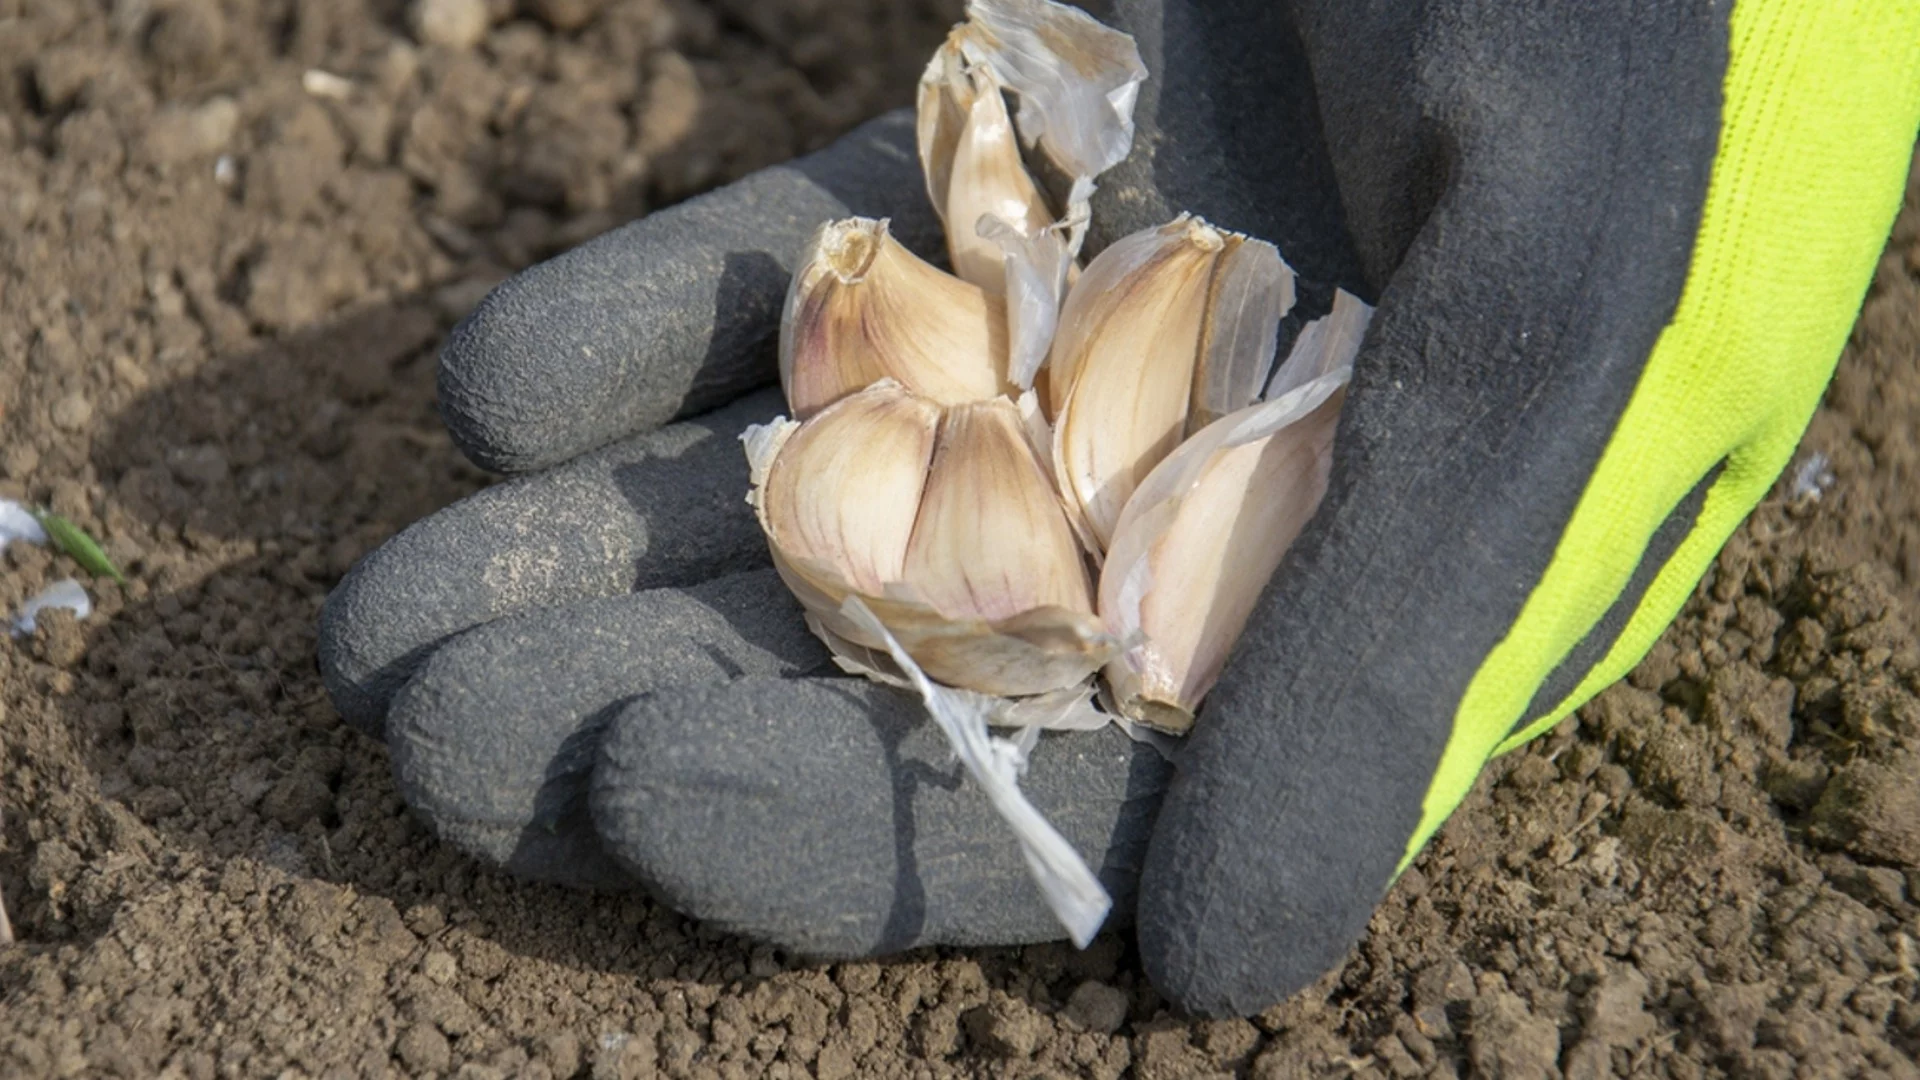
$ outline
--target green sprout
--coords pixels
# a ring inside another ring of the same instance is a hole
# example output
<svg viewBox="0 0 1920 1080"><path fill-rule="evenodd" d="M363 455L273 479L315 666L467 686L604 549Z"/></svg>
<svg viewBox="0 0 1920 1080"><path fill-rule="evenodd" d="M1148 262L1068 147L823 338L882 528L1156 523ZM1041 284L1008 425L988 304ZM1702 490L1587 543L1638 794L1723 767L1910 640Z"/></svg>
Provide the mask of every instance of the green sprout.
<svg viewBox="0 0 1920 1080"><path fill-rule="evenodd" d="M44 507L31 512L47 534L51 541L93 575L109 577L121 585L126 585L126 578L112 560L88 533L67 519Z"/></svg>

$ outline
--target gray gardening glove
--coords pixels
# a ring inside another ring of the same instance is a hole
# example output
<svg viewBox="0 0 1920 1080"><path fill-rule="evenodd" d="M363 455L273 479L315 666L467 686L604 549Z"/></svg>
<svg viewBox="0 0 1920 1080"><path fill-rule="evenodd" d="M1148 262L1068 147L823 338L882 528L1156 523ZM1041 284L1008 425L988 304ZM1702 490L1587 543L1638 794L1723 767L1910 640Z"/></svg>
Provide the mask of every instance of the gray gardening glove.
<svg viewBox="0 0 1920 1080"><path fill-rule="evenodd" d="M320 629L320 665L337 708L350 723L388 742L403 795L443 838L522 877L607 889L647 887L682 911L814 954L893 952L920 943L1014 943L1059 936L1005 827L962 774L914 699L838 674L775 573L750 506L741 430L786 411L773 381L778 314L798 250L820 222L853 214L892 218L894 234L926 255L943 248L918 169L909 114L874 121L827 150L651 216L520 275L494 292L455 332L441 359L441 410L459 446L481 466L518 476L417 523L361 561L328 599ZM1034 754L1027 783L1037 805L1098 868L1125 910L1168 766L1113 731L1075 739L1047 738Z"/></svg>
<svg viewBox="0 0 1920 1080"><path fill-rule="evenodd" d="M1875 120L1851 126L1845 161L1819 161L1821 203L1717 224L1713 244L1823 260L1798 271L1822 289L1769 287L1767 334L1728 320L1696 327L1697 355L1656 351L1692 271L1736 302L1773 266L1766 256L1693 266L1717 147L1756 175L1740 197L1770 199L1803 178L1765 174L1811 138L1792 113L1721 109L1729 74L1727 7L1666 0L1526 6L1334 0L1118 0L1100 16L1137 36L1148 70L1133 157L1102 178L1089 250L1184 210L1273 241L1303 277L1301 314L1319 315L1337 283L1380 302L1343 411L1328 498L1283 564L1172 767L1111 731L1043 738L1023 787L1135 917L1142 962L1162 993L1196 1012L1251 1013L1300 988L1344 955L1401 863L1453 808L1489 755L1537 731L1635 661L1790 452L1827 376L1892 211L1913 133L1912 88L1863 63L1781 63L1782 95L1849 87ZM810 953L867 955L924 943L1024 942L1059 936L1006 831L905 695L834 674L774 575L749 508L738 431L782 410L772 384L776 320L796 252L819 222L852 213L892 218L895 234L924 254L941 248L917 172L909 117L893 115L819 154L637 222L510 280L457 329L442 358L442 410L458 444L481 466L521 475L413 526L359 564L329 600L321 625L321 668L342 715L390 744L402 793L442 836L515 874L607 888L644 887L685 913ZM1892 42L1910 28L1810 25L1806 34L1764 39L1790 52L1844 32ZM1662 395L1678 363L1698 393Z"/></svg>

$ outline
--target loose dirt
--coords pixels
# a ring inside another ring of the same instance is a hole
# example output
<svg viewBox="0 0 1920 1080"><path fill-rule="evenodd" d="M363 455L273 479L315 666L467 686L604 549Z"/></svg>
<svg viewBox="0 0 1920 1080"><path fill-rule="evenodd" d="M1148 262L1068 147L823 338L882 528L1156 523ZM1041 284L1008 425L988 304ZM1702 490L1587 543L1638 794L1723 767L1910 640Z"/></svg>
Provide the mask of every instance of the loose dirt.
<svg viewBox="0 0 1920 1080"><path fill-rule="evenodd" d="M502 878L436 843L404 811L381 748L343 728L323 696L311 656L321 598L355 558L408 523L487 482L452 449L432 409L432 356L449 325L501 276L632 216L825 142L860 119L902 101L956 5L878 0L436 0L417 25L399 0L0 0L0 496L46 502L102 539L131 584L90 583L99 610L85 622L50 615L37 635L0 645L0 883L19 941L0 950L0 1073L9 1076L880 1076L1287 1077L1920 1076L1920 404L1920 182L1914 185L1830 394L1796 462L1824 454L1831 478L1781 486L1730 545L1679 621L1637 671L1552 734L1498 764L1385 904L1345 965L1296 999L1251 1019L1199 1023L1172 1013L1146 985L1127 944L920 953L890 962L811 966L705 929L643 899L580 896ZM17 544L0 557L0 612L74 569L42 549Z"/></svg>

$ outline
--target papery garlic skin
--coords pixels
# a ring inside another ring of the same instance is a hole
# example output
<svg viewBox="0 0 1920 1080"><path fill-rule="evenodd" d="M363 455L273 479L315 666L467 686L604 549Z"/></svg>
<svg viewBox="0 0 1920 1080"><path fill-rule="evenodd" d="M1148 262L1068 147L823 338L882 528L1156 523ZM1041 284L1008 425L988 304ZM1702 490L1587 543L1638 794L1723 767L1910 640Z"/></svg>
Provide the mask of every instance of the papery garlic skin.
<svg viewBox="0 0 1920 1080"><path fill-rule="evenodd" d="M1015 404L1005 398L944 408L887 379L834 403L803 424L784 420L746 434L754 481L753 501L782 579L802 602L817 633L844 654L885 644L843 616L847 597L858 595L932 677L949 685L1001 696L1038 694L1077 686L1116 655L1118 645L1095 614L1085 564Z"/></svg>
<svg viewBox="0 0 1920 1080"><path fill-rule="evenodd" d="M1020 742L1011 742L991 736L987 727L996 702L931 682L914 657L861 600L852 597L843 608L842 617L882 643L874 652L890 656L900 671L899 682L917 692L959 760L979 784L988 801L1012 828L1038 889L1077 947L1087 947L1110 911L1113 902L1096 875L1065 838L1022 796L1017 783L1039 728L1027 727Z"/></svg>
<svg viewBox="0 0 1920 1080"><path fill-rule="evenodd" d="M1286 360L1274 373L1264 397L1270 401L1322 376L1351 365L1358 352L1374 311L1372 307L1344 289L1336 289L1329 314L1306 324L1297 336Z"/></svg>
<svg viewBox="0 0 1920 1080"><path fill-rule="evenodd" d="M785 303L780 332L779 363L783 389L794 415L803 421L830 404L887 377L940 405L983 400L1011 392L1007 371L1007 322L1003 301L919 259L889 235L888 221L855 217L822 225L804 250Z"/></svg>
<svg viewBox="0 0 1920 1080"><path fill-rule="evenodd" d="M1171 223L1122 238L1091 262L1066 300L1045 374L1055 421L1054 466L1077 531L1098 555L1110 545L1120 512L1139 483L1190 432L1208 420L1257 399L1271 369L1276 323L1293 302L1292 274L1270 244L1216 228L1185 214Z"/></svg>
<svg viewBox="0 0 1920 1080"><path fill-rule="evenodd" d="M1079 244L1066 222L1029 234L992 215L982 216L978 228L981 237L998 245L1005 258L1005 299L1008 327L1008 379L1023 392L1034 388L1051 346L1057 324L1060 305L1077 268L1072 254Z"/></svg>
<svg viewBox="0 0 1920 1080"><path fill-rule="evenodd" d="M1283 388L1272 384L1279 322L1295 304L1295 275L1272 244L1228 233L1228 242L1215 266L1202 336L1196 359L1185 435L1191 436L1219 418L1279 394ZM1349 362L1353 352L1343 354Z"/></svg>
<svg viewBox="0 0 1920 1080"><path fill-rule="evenodd" d="M945 684L999 697L1023 697L1084 687L1088 680L1118 654L1119 645L1097 617L1056 607L1041 607L1003 620L955 619L937 613L906 588L891 596L868 600L869 606L897 636L931 676ZM858 638L849 638L858 645L876 647Z"/></svg>
<svg viewBox="0 0 1920 1080"><path fill-rule="evenodd" d="M1039 0L970 0L967 9L970 24L977 29L970 58L991 68L998 82L1018 92L1020 103L1016 123L1025 142L1035 143L1062 173L1073 178L1093 178L1127 157L1135 135L1132 115L1139 87L1148 74L1133 38L1068 5Z"/></svg>

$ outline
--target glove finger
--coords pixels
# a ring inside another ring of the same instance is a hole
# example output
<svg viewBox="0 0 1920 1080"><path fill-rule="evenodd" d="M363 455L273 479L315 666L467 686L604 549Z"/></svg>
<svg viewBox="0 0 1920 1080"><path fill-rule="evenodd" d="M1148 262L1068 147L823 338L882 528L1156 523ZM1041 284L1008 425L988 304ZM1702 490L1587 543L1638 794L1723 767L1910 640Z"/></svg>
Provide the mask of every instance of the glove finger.
<svg viewBox="0 0 1920 1080"><path fill-rule="evenodd" d="M620 438L723 403L774 378L778 321L797 255L821 222L850 215L891 218L893 231L907 246L928 254L941 250L940 234L919 174L912 115L902 110L870 122L821 152L755 174L724 188L641 219L519 274L494 290L452 334L442 354L439 381L440 410L456 444L481 467L511 474L543 469Z"/></svg>
<svg viewBox="0 0 1920 1080"><path fill-rule="evenodd" d="M608 851L674 908L727 929L817 956L872 956L930 944L1016 944L1064 938L1032 882L1014 837L957 763L916 699L900 691L846 678L781 679L752 675L724 685L676 687L637 699L619 712L603 738L590 805ZM1131 905L1141 854L1168 768L1156 753L1107 728L1101 732L1046 735L1035 749L1021 788L1094 868L1115 899L1114 923L1124 923Z"/></svg>
<svg viewBox="0 0 1920 1080"><path fill-rule="evenodd" d="M778 394L770 390L693 420L628 440L554 470L490 487L409 527L359 562L329 596L319 619L318 659L325 684L340 715L366 733L379 736L390 700L432 649L449 636L516 611L693 582L769 564L765 543L744 494L749 488L748 468L735 436L748 424L766 420L782 409Z"/></svg>
<svg viewBox="0 0 1920 1080"><path fill-rule="evenodd" d="M602 732L621 708L637 696L675 685L721 682L740 675L796 676L829 664L825 650L805 628L798 605L771 569L723 577L682 590L662 589L515 614L461 634L437 649L395 698L386 731L397 783L405 799L442 839L518 876L587 888L633 888L635 883L602 849L587 812L588 780Z"/></svg>
<svg viewBox="0 0 1920 1080"><path fill-rule="evenodd" d="M1143 962L1160 991L1196 1013L1247 1015L1287 996L1335 964L1362 932L1416 830L1469 683L1520 615L1622 414L1683 286L1717 133L1719 33L1711 12L1683 25L1639 21L1625 27L1596 8L1574 5L1518 36L1490 27L1445 27L1459 40L1433 39L1424 116L1447 117L1450 145L1474 148L1450 163L1449 188L1387 287L1360 357L1335 444L1333 479L1323 507L1266 592L1181 756L1146 863L1138 920ZM1474 97L1490 87L1533 86L1537 93Z"/></svg>

